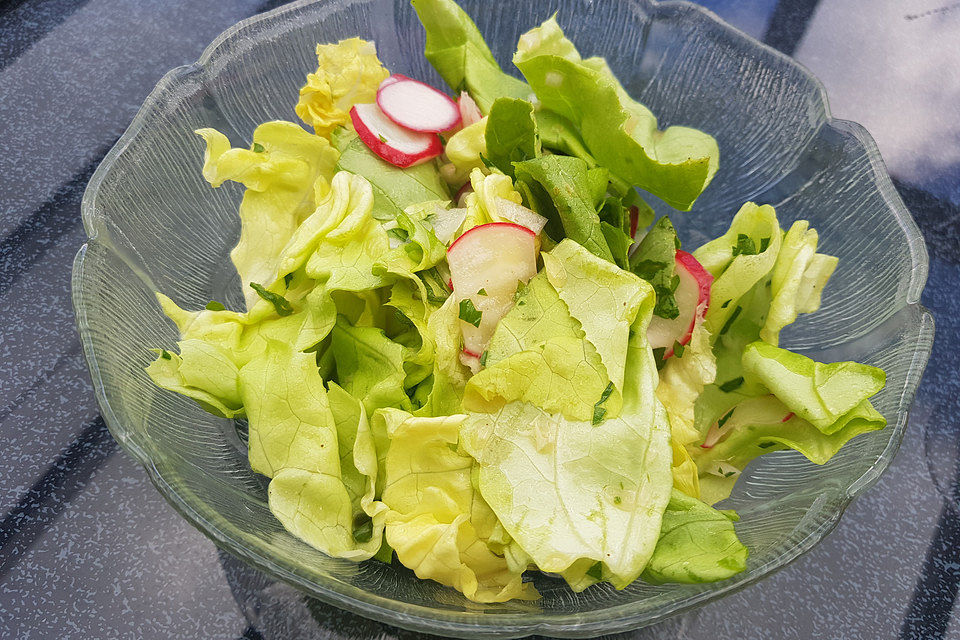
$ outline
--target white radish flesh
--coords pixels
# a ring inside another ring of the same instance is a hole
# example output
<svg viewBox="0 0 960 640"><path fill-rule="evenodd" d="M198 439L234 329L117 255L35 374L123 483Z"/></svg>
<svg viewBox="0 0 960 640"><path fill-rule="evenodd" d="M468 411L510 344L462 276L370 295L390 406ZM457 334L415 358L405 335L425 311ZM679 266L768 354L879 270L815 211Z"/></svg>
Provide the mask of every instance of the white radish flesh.
<svg viewBox="0 0 960 640"><path fill-rule="evenodd" d="M468 93L464 91L460 95L458 101L458 105L462 121L461 125L465 128L480 121L483 117L483 115L476 103Z"/></svg>
<svg viewBox="0 0 960 640"><path fill-rule="evenodd" d="M498 197L496 200L497 210L499 216L511 222L528 228L536 234L540 233L547 223L547 219L533 211L523 206L505 198Z"/></svg>
<svg viewBox="0 0 960 640"><path fill-rule="evenodd" d="M386 161L402 168L412 166L429 160L442 154L442 146L439 138L436 134L420 133L402 128L386 117L376 104L356 104L350 111L351 120L360 138L373 152Z"/></svg>
<svg viewBox="0 0 960 640"><path fill-rule="evenodd" d="M679 279L679 283L674 294L680 314L674 319L667 319L655 315L651 320L647 334L652 349L665 348L664 359L673 356L675 344L686 345L690 341L697 322L701 322L706 313L709 304L710 290L713 278L692 255L684 251L677 250L675 260L675 272Z"/></svg>
<svg viewBox="0 0 960 640"><path fill-rule="evenodd" d="M438 133L458 127L462 121L458 105L448 96L428 85L405 77L394 81L381 83L377 93L377 104L386 116L399 125L413 131Z"/></svg>

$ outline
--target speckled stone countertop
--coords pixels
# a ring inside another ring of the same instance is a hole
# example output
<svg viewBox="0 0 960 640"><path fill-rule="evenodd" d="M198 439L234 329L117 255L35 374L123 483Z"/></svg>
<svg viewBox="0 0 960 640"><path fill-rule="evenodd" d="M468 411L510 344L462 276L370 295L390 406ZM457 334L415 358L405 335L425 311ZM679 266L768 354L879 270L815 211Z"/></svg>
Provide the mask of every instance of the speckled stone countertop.
<svg viewBox="0 0 960 640"><path fill-rule="evenodd" d="M240 19L280 4L269 0L9 0L0 4L0 477L0 638L245 638L249 639L410 638L418 635L372 622L313 601L225 555L169 508L134 461L120 451L100 419L74 327L69 292L70 265L84 238L78 207L86 181L161 75L171 67L193 61L217 34ZM923 302L937 318L936 344L899 455L883 478L852 505L835 531L820 545L777 574L741 592L658 626L619 636L625 638L852 638L960 638L960 618L954 609L960 587L960 107L960 3L947 0L701 0L723 18L806 64L826 84L834 115L860 122L874 135L899 190L927 238L932 263Z"/></svg>

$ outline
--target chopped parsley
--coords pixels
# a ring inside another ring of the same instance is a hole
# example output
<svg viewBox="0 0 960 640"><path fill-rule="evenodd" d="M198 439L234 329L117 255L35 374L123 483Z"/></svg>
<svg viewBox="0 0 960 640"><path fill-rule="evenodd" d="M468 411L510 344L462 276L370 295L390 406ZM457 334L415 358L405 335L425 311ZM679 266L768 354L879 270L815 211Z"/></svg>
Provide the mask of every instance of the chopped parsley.
<svg viewBox="0 0 960 640"><path fill-rule="evenodd" d="M730 380L718 386L720 390L726 393L732 392L741 387L745 379L741 376Z"/></svg>
<svg viewBox="0 0 960 640"><path fill-rule="evenodd" d="M479 359L479 362L481 366L486 366L486 363L488 358L488 354L489 352L485 350L481 355Z"/></svg>
<svg viewBox="0 0 960 640"><path fill-rule="evenodd" d="M594 407L593 424L596 425L602 422L607 412L606 408L602 406L609 398L612 394L614 387L613 382L608 382L608 384L601 394L600 398L597 402Z"/></svg>
<svg viewBox="0 0 960 640"><path fill-rule="evenodd" d="M263 153L265 150L265 148L262 144L254 142L252 146L252 151L256 153Z"/></svg>
<svg viewBox="0 0 960 640"><path fill-rule="evenodd" d="M287 316L293 314L293 308L289 301L281 295L271 292L259 284L252 282L248 285L254 289L261 298L269 302L274 306L276 313L280 316Z"/></svg>
<svg viewBox="0 0 960 640"><path fill-rule="evenodd" d="M166 350L161 350L160 357L163 359L167 360L171 360L172 358L172 354Z"/></svg>
<svg viewBox="0 0 960 640"><path fill-rule="evenodd" d="M387 143L387 139L384 135L380 134L378 134L379 141L385 144Z"/></svg>
<svg viewBox="0 0 960 640"><path fill-rule="evenodd" d="M719 333L722 337L730 328L736 319L740 314L742 310L742 307L738 305L724 324Z"/></svg>
<svg viewBox="0 0 960 640"><path fill-rule="evenodd" d="M765 441L767 442L762 442L757 445L760 448L765 449L776 445L778 443L774 441Z"/></svg>
<svg viewBox="0 0 960 640"><path fill-rule="evenodd" d="M294 277L292 273L289 273L284 276L284 284L286 288L289 288L291 281L292 283L293 277Z"/></svg>
<svg viewBox="0 0 960 640"><path fill-rule="evenodd" d="M745 234L738 234L737 243L733 248L732 256L743 255L754 255L758 254L757 248L752 238ZM769 238L766 239L769 243Z"/></svg>
<svg viewBox="0 0 960 640"><path fill-rule="evenodd" d="M587 570L586 575L597 580L602 580L602 562L597 562Z"/></svg>
<svg viewBox="0 0 960 640"><path fill-rule="evenodd" d="M725 301L720 305L720 308L725 308L729 305L732 300L729 299Z"/></svg>
<svg viewBox="0 0 960 640"><path fill-rule="evenodd" d="M761 238L759 248L759 253L763 253L769 246L771 239L770 237L764 237L766 238Z"/></svg>
<svg viewBox="0 0 960 640"><path fill-rule="evenodd" d="M225 310L225 306L221 303L212 299L211 301L206 304L205 307L206 310L215 311L221 311Z"/></svg>
<svg viewBox="0 0 960 640"><path fill-rule="evenodd" d="M678 358L682 357L686 346L682 344L677 341L675 341L673 349L674 356Z"/></svg>
<svg viewBox="0 0 960 640"><path fill-rule="evenodd" d="M475 327L479 327L482 319L482 312L475 307L472 301L468 298L467 298L459 302L459 318Z"/></svg>
<svg viewBox="0 0 960 640"><path fill-rule="evenodd" d="M488 295L485 289L486 288L482 288L476 293L479 295L486 296Z"/></svg>

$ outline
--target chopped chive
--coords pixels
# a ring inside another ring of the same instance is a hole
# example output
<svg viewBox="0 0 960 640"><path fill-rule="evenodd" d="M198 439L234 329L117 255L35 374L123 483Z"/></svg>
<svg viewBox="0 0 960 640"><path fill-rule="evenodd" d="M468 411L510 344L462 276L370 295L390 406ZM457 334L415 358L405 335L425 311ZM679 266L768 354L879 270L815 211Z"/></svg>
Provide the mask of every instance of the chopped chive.
<svg viewBox="0 0 960 640"><path fill-rule="evenodd" d="M731 326L742 311L742 307L738 305L731 314L721 329L719 335L723 335L729 330Z"/></svg>
<svg viewBox="0 0 960 640"><path fill-rule="evenodd" d="M481 355L479 359L479 362L481 366L485 366L488 358L488 351L485 350Z"/></svg>
<svg viewBox="0 0 960 640"><path fill-rule="evenodd" d="M724 392L727 393L734 391L742 386L744 379L743 377L737 377L719 385L719 389Z"/></svg>
<svg viewBox="0 0 960 640"><path fill-rule="evenodd" d="M729 305L732 300L729 299L725 301L720 305L720 308L725 308Z"/></svg>
<svg viewBox="0 0 960 640"><path fill-rule="evenodd" d="M760 448L765 449L773 446L777 444L775 441L769 441L765 442L762 442L757 445Z"/></svg>
<svg viewBox="0 0 960 640"><path fill-rule="evenodd" d="M255 290L261 298L269 302L274 306L276 313L280 316L288 316L293 313L293 309L289 301L281 295L269 291L258 283L250 282L249 286Z"/></svg>

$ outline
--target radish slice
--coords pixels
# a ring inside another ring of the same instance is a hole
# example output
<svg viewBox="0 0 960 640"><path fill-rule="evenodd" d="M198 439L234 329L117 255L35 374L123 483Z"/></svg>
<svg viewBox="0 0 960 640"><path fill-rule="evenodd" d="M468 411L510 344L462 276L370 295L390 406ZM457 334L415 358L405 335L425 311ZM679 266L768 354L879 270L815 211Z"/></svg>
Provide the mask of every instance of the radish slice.
<svg viewBox="0 0 960 640"><path fill-rule="evenodd" d="M547 223L547 219L531 210L523 206L499 196L496 200L498 214L509 221L526 227L536 234L540 233Z"/></svg>
<svg viewBox="0 0 960 640"><path fill-rule="evenodd" d="M461 118L459 107L452 99L430 86L415 80L404 77L389 84L381 84L377 93L377 104L386 116L399 125L413 131L435 133L449 130L460 126Z"/></svg>
<svg viewBox="0 0 960 640"><path fill-rule="evenodd" d="M653 315L648 328L648 339L652 348L665 348L664 359L673 356L675 342L685 346L690 340L697 323L702 321L707 311L713 278L692 255L684 251L677 250L675 256L675 271L680 280L674 295L679 309L679 315L672 320Z"/></svg>
<svg viewBox="0 0 960 640"><path fill-rule="evenodd" d="M459 303L469 299L475 309L482 313L478 325L460 321L465 351L474 354L482 354L501 318L512 308L518 282L527 282L537 273L537 236L525 226L509 223L490 223L471 228L458 238L447 251L447 261L450 269L454 294Z"/></svg>
<svg viewBox="0 0 960 640"><path fill-rule="evenodd" d="M393 74L381 82L378 88L378 90L384 87L404 79L410 79L405 76L400 74Z"/></svg>
<svg viewBox="0 0 960 640"><path fill-rule="evenodd" d="M465 206L464 197L469 193L474 191L472 183L468 181L458 190L454 198L457 203L457 206L461 207Z"/></svg>
<svg viewBox="0 0 960 640"><path fill-rule="evenodd" d="M458 105L462 121L462 125L464 128L480 121L484 117L476 103L468 93L464 91L462 91L458 100Z"/></svg>
<svg viewBox="0 0 960 640"><path fill-rule="evenodd" d="M399 126L385 116L377 105L371 104L357 104L350 111L351 120L360 138L376 155L396 166L403 168L415 165L439 156L442 152L442 145L438 135L410 131Z"/></svg>

